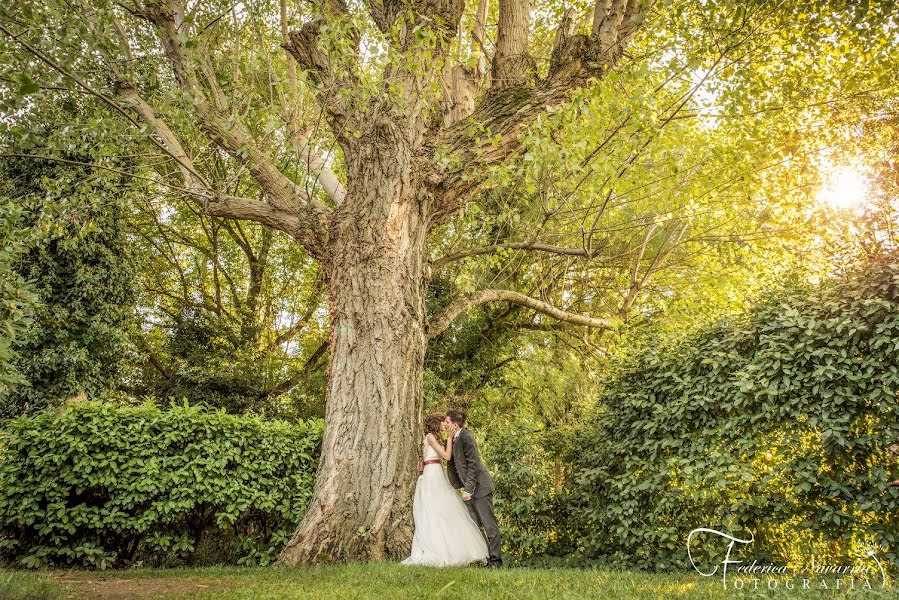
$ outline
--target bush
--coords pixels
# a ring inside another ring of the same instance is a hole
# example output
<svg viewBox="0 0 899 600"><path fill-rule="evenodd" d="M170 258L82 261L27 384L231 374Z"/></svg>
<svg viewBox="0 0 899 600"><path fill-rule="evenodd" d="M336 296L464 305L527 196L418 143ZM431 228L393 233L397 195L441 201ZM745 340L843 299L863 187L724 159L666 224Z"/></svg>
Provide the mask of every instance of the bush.
<svg viewBox="0 0 899 600"><path fill-rule="evenodd" d="M136 407L118 407L97 401L67 404L60 412L48 411L10 421L2 436L2 459L0 463L0 555L9 562L26 567L58 566L117 567L139 564L165 566L236 562L240 564L267 564L273 560L295 530L311 494L322 425L319 421L292 424L186 406L173 406L163 411L151 403Z"/></svg>
<svg viewBox="0 0 899 600"><path fill-rule="evenodd" d="M0 185L5 184L13 201L24 209L17 225L27 232L27 246L16 260L17 275L28 281L37 296L31 325L16 341L13 349L17 355L12 363L24 381L0 396L0 417L9 418L58 406L66 399L83 393L90 397L122 385L132 349L127 333L135 326L136 276L138 266L125 225L127 214L122 196L129 191L129 182L104 174L91 173L89 169L47 161L18 159L0 161Z"/></svg>
<svg viewBox="0 0 899 600"><path fill-rule="evenodd" d="M630 566L652 569L687 568L686 536L693 527L710 527L738 535L751 531L756 541L741 556L788 563L809 559L813 550L821 564L827 558L862 555L868 544L878 546L877 556L896 564L899 535L899 490L889 487L897 460L886 448L899 439L899 259L895 255L875 261L819 288L796 286L778 292L746 314L721 323L672 348L653 349L635 358L604 392L597 417L585 435L596 442L584 445L575 487L579 505L577 520L583 527L581 546L587 555ZM721 558L721 545L710 545L704 559Z"/></svg>
<svg viewBox="0 0 899 600"><path fill-rule="evenodd" d="M14 267L26 247L23 233L20 228L21 207L9 199L0 200L0 240L4 240L0 247L0 403L9 390L25 381L15 364L19 356L16 347L17 343L27 332L31 322L36 296L22 276L17 273Z"/></svg>
<svg viewBox="0 0 899 600"><path fill-rule="evenodd" d="M568 557L575 551L575 532L570 521L570 506L567 489L564 485L571 458L567 455L569 439L567 434L556 429L549 431L536 431L526 426L516 425L494 431L485 447L484 459L494 478L497 487L494 493L495 508L502 535L503 549L510 563L525 566L549 566L561 564L561 557ZM574 559L566 558L566 565Z"/></svg>

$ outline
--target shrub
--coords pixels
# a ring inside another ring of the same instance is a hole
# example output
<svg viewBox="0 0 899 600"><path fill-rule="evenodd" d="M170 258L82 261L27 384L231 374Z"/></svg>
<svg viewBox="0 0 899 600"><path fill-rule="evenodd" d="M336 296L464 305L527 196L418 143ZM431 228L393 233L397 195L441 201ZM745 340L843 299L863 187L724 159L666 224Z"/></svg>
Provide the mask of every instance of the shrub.
<svg viewBox="0 0 899 600"><path fill-rule="evenodd" d="M581 547L590 556L651 570L687 567L686 536L693 527L711 527L737 535L754 532L751 557L794 564L802 559L855 556L869 544L876 545L878 557L896 563L899 538L899 490L889 487L897 460L886 448L899 439L899 259L894 255L873 262L819 288L797 286L781 290L748 313L717 324L674 347L650 350L635 358L605 390L589 436L593 441L578 458L577 521L583 525ZM704 558L720 557L720 544L708 550Z"/></svg>
<svg viewBox="0 0 899 600"><path fill-rule="evenodd" d="M567 454L569 439L567 433L555 429L551 431L536 431L522 424L495 430L485 446L484 459L494 478L497 487L494 493L495 508L502 533L503 551L514 564L529 566L559 565L561 557L571 555L575 549L575 539L570 520L570 506L567 489L564 485L570 460Z"/></svg>
<svg viewBox="0 0 899 600"><path fill-rule="evenodd" d="M8 199L0 200L0 240L4 240L0 247L0 403L9 390L25 381L15 364L19 356L16 347L18 341L26 334L31 323L36 296L22 276L13 268L26 248L24 236L20 228L20 223L22 210L20 206Z"/></svg>
<svg viewBox="0 0 899 600"><path fill-rule="evenodd" d="M125 225L127 214L122 196L132 189L127 181L107 173L91 173L89 168L44 161L17 159L0 161L0 181L15 203L23 208L18 225L26 235L27 246L15 261L18 275L28 281L37 296L31 326L17 339L13 349L17 354L12 363L24 381L0 396L0 417L8 418L59 406L65 399L83 393L90 397L122 385L132 349L128 333L135 324L136 276L138 266ZM85 157L68 157L91 162Z"/></svg>
<svg viewBox="0 0 899 600"><path fill-rule="evenodd" d="M48 411L10 421L2 436L2 459L0 463L0 552L6 561L25 567L58 566L117 567L138 564L165 566L219 562L262 565L271 562L295 530L311 494L316 460L314 453L321 438L322 424L316 421L294 424L232 414L184 405L162 410L151 403L136 407L120 407L96 401L67 404L60 412Z"/></svg>

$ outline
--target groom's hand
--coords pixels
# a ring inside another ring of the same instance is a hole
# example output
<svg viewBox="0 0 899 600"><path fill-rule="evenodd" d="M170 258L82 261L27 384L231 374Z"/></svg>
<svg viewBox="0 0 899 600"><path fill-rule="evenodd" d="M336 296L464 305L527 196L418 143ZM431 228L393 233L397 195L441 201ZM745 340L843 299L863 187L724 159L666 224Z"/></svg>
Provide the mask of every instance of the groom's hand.
<svg viewBox="0 0 899 600"><path fill-rule="evenodd" d="M462 499L463 501L467 501L471 500L472 497L470 493L466 492L463 492L462 495Z"/></svg>

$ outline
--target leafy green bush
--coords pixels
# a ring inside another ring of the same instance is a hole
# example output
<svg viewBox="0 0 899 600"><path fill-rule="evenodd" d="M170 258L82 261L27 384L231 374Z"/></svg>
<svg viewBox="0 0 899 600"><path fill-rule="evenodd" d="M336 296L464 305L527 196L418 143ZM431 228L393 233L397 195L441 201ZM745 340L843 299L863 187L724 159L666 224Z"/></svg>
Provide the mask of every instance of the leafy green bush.
<svg viewBox="0 0 899 600"><path fill-rule="evenodd" d="M495 508L502 533L503 551L514 564L532 566L560 564L559 557L569 557L575 550L575 532L570 521L570 505L567 489L564 485L570 459L567 455L568 436L558 430L546 431L535 431L525 426L513 426L495 430L486 444L484 458L496 482L494 497Z"/></svg>
<svg viewBox="0 0 899 600"><path fill-rule="evenodd" d="M637 356L606 388L594 421L578 463L576 487L582 550L589 556L648 569L687 567L686 538L692 528L711 527L737 536L752 531L756 541L740 556L794 563L808 560L813 550L818 558L857 556L872 544L880 558L897 563L899 536L899 489L889 487L897 461L886 449L899 438L899 258L894 255L871 262L821 287L795 286L780 291L744 315L719 323L675 347L654 349ZM721 544L694 547L706 560L721 559Z"/></svg>
<svg viewBox="0 0 899 600"><path fill-rule="evenodd" d="M0 554L8 561L24 567L57 566L85 566L102 568L140 564L167 566L219 562L266 564L273 560L295 530L311 494L322 425L318 420L295 424L234 415L188 406L172 406L164 411L149 403L138 407L119 407L98 401L67 404L60 412L48 411L10 421L3 434L0 467Z"/></svg>
<svg viewBox="0 0 899 600"><path fill-rule="evenodd" d="M132 248L133 243L125 227L127 219L123 194L134 193L132 183L110 173L92 173L90 168L30 159L7 159L0 161L0 193L9 193L13 203L23 208L17 226L27 233L26 246L16 259L15 268L19 277L27 280L37 296L31 326L15 340L13 365L24 380L0 395L0 417L9 418L57 406L68 398L84 393L90 397L122 385L131 349L127 332L134 326L135 282L138 266ZM89 158L70 156L74 160L90 162Z"/></svg>
<svg viewBox="0 0 899 600"><path fill-rule="evenodd" d="M20 206L9 200L0 200L0 279L0 398L7 394L11 388L24 382L24 379L14 364L19 355L16 349L16 343L27 331L30 325L36 297L24 278L13 268L26 247L20 224L22 211Z"/></svg>

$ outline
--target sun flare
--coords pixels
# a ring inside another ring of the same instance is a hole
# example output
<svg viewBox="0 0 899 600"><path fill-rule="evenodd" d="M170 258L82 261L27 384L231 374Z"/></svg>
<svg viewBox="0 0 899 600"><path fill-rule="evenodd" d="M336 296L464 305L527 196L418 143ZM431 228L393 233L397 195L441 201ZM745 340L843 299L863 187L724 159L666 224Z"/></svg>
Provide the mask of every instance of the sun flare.
<svg viewBox="0 0 899 600"><path fill-rule="evenodd" d="M860 209L865 203L868 192L867 180L859 171L852 167L845 166L836 168L831 172L826 183L819 191L817 196L818 200L834 209Z"/></svg>

